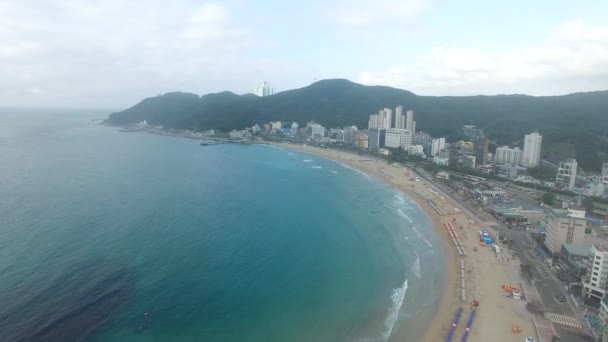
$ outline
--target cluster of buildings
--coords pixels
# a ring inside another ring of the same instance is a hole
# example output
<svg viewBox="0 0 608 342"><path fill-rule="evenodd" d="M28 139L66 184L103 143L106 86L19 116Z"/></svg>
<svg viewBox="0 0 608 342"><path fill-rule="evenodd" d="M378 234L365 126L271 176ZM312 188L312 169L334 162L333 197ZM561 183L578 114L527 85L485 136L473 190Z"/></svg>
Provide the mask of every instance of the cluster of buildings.
<svg viewBox="0 0 608 342"><path fill-rule="evenodd" d="M254 94L260 97L269 96L274 94L274 90L273 89L267 81L262 82L264 83L258 85L255 89L255 90Z"/></svg>

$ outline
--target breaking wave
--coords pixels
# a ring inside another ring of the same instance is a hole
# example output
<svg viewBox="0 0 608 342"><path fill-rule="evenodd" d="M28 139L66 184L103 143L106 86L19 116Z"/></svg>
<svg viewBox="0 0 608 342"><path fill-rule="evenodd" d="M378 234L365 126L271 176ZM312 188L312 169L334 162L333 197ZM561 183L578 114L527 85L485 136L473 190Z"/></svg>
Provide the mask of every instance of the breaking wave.
<svg viewBox="0 0 608 342"><path fill-rule="evenodd" d="M386 329L382 336L385 341L388 341L392 333L394 327L399 315L408 287L408 280L406 279L402 287L394 289L391 297L392 303L389 309L388 308L388 313L384 321Z"/></svg>

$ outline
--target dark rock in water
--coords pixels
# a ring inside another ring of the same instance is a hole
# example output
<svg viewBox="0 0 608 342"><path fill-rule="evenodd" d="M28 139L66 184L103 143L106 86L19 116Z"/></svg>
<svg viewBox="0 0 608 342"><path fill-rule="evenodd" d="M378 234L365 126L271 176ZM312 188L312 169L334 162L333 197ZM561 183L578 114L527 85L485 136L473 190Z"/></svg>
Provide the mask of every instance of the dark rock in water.
<svg viewBox="0 0 608 342"><path fill-rule="evenodd" d="M55 278L45 282L23 286L21 295L16 293L1 302L9 304L0 307L0 341L38 342L65 341L83 341L111 317L112 313L118 308L129 303L134 294L134 274L132 269L104 261L100 262L82 264L65 270Z"/></svg>

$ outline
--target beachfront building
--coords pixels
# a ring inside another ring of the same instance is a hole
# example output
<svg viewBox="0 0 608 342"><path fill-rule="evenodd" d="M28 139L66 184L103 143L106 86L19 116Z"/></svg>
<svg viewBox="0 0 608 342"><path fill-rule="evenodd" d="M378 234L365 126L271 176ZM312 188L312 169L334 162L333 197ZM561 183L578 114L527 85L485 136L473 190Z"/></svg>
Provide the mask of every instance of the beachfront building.
<svg viewBox="0 0 608 342"><path fill-rule="evenodd" d="M431 156L434 157L438 155L441 150L445 149L445 138L441 137L443 138L432 139L431 144Z"/></svg>
<svg viewBox="0 0 608 342"><path fill-rule="evenodd" d="M560 188L566 188L570 190L574 190L575 186L576 177L577 171L577 161L574 159L569 159L560 163L556 177L556 186Z"/></svg>
<svg viewBox="0 0 608 342"><path fill-rule="evenodd" d="M355 142L357 134L358 134L358 130L356 126L347 126L346 128L345 126L343 130L344 134L344 139L343 141L348 144L351 144Z"/></svg>
<svg viewBox="0 0 608 342"><path fill-rule="evenodd" d="M385 147L386 135L386 129L369 129L368 131L369 143L369 148L372 149L376 149Z"/></svg>
<svg viewBox="0 0 608 342"><path fill-rule="evenodd" d="M608 177L608 162L604 162L603 164L602 171L602 176L607 177Z"/></svg>
<svg viewBox="0 0 608 342"><path fill-rule="evenodd" d="M362 149L367 149L369 146L369 138L367 134L361 133L357 133L356 140L355 139L357 147L358 147Z"/></svg>
<svg viewBox="0 0 608 342"><path fill-rule="evenodd" d="M270 122L271 127L271 131L274 132L280 131L282 129L282 125L281 121Z"/></svg>
<svg viewBox="0 0 608 342"><path fill-rule="evenodd" d="M398 129L387 129L386 132L385 146L392 148L400 148L405 149L409 148L412 144L413 137L410 131L403 129Z"/></svg>
<svg viewBox="0 0 608 342"><path fill-rule="evenodd" d="M522 156L522 152L519 147L511 148L508 146L497 147L494 157L494 161L498 164L503 164L516 165L520 163Z"/></svg>
<svg viewBox="0 0 608 342"><path fill-rule="evenodd" d="M310 133L310 138L319 140L325 136L326 128L318 124L312 122L307 125L309 129Z"/></svg>
<svg viewBox="0 0 608 342"><path fill-rule="evenodd" d="M591 246L590 250L590 259L588 265L586 280L583 283L584 294L587 299L591 299L600 300L604 298L607 292L608 284L608 251L600 249L595 246Z"/></svg>
<svg viewBox="0 0 608 342"><path fill-rule="evenodd" d="M562 248L562 245L566 243L578 245L583 245L586 225L585 211L568 209L567 210L557 209L550 209L548 221L546 228L546 233L545 246L552 254L559 254Z"/></svg>
<svg viewBox="0 0 608 342"><path fill-rule="evenodd" d="M291 131L291 135L295 136L297 135L299 126L297 122L293 122L291 126L290 133Z"/></svg>
<svg viewBox="0 0 608 342"><path fill-rule="evenodd" d="M540 161L540 157L542 141L542 136L538 132L534 132L530 134L524 136L524 148L522 158L522 162L523 166L528 167L534 167L539 165Z"/></svg>

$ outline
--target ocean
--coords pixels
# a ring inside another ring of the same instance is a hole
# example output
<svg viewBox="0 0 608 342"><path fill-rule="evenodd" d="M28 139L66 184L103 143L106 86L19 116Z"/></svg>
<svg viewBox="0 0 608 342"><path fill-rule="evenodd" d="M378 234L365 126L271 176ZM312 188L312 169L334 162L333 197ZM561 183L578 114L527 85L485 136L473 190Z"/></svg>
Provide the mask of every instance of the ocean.
<svg viewBox="0 0 608 342"><path fill-rule="evenodd" d="M115 128L95 124L92 119L105 117L107 112L76 110L1 110L0 115L0 341L172 341L418 341L432 318L443 287L446 255L428 217L409 198L375 178L335 162L301 152L264 145L234 145L200 146L197 140L121 131Z"/></svg>

